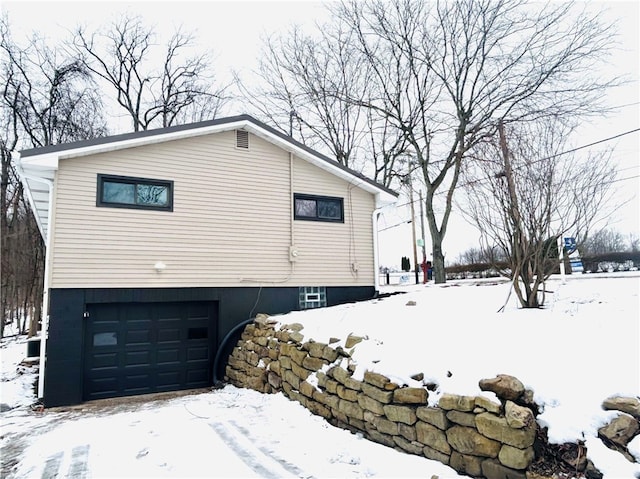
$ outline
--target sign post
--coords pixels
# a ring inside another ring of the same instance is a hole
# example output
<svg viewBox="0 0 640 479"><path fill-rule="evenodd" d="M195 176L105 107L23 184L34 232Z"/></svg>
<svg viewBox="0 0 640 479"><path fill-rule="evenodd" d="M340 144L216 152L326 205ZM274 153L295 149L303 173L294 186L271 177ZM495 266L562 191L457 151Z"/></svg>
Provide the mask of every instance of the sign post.
<svg viewBox="0 0 640 479"><path fill-rule="evenodd" d="M563 245L566 251L569 258L569 262L571 267L571 273L582 273L584 269L577 247L577 243L575 237L565 237ZM561 273L564 279L564 263L561 251Z"/></svg>
<svg viewBox="0 0 640 479"><path fill-rule="evenodd" d="M557 242L558 246L559 256L560 270L562 283L564 284L566 281L565 273L564 256L564 247L563 242L561 236L558 236Z"/></svg>

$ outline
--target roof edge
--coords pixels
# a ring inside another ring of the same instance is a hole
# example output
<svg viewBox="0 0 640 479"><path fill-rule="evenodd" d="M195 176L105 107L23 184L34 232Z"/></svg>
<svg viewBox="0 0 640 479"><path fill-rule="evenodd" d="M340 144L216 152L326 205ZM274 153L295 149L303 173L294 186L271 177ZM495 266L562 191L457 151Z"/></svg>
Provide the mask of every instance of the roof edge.
<svg viewBox="0 0 640 479"><path fill-rule="evenodd" d="M39 156L58 157L62 156L65 152L69 152L120 143L129 143L125 147L135 147L135 141L183 132L192 132L195 136L198 130L205 130L212 127L236 123L249 123L297 149L310 155L347 174L352 176L383 193L398 197L398 193L383 185L313 149L278 130L247 114L242 114L234 116L163 128L133 132L79 141L23 150L20 151L20 158L25 159ZM87 155L92 153L87 151Z"/></svg>

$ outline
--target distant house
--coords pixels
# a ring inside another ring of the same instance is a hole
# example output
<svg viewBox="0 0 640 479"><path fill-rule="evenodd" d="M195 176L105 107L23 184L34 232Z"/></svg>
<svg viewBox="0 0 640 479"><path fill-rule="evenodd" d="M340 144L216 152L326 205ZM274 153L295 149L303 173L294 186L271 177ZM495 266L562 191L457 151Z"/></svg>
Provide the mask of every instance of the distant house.
<svg viewBox="0 0 640 479"><path fill-rule="evenodd" d="M22 151L17 164L47 246L45 282L45 314L39 394L47 406L71 404L94 399L212 386L215 361L225 337L238 325L260 312L272 314L372 298L377 293L376 226L378 208L395 202L398 195L249 116L240 116Z"/></svg>

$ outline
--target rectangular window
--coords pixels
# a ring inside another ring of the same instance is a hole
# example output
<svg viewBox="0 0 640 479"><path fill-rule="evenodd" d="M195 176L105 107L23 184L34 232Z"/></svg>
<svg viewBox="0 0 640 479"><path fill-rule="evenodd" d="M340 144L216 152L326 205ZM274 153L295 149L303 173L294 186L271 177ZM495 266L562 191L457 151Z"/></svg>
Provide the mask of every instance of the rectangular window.
<svg viewBox="0 0 640 479"><path fill-rule="evenodd" d="M126 177L98 174L97 185L97 206L145 209L168 211L173 211L173 181Z"/></svg>
<svg viewBox="0 0 640 479"><path fill-rule="evenodd" d="M97 347L102 346L108 346L117 345L117 332L100 332L98 333L94 333L93 338L93 346Z"/></svg>
<svg viewBox="0 0 640 479"><path fill-rule="evenodd" d="M324 221L331 222L344 222L344 214L343 199L336 197L330 197L300 194L296 193L294 196L294 218L298 220Z"/></svg>
<svg viewBox="0 0 640 479"><path fill-rule="evenodd" d="M299 309L303 310L306 309L310 309L322 307L327 307L326 288L321 286L316 286L314 287L299 287Z"/></svg>

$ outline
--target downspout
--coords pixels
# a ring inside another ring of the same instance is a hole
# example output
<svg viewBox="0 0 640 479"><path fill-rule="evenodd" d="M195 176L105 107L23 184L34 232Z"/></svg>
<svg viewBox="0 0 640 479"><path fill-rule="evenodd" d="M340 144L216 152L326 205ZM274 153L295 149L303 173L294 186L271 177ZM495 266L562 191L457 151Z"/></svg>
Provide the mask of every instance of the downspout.
<svg viewBox="0 0 640 479"><path fill-rule="evenodd" d="M38 396L39 399L44 397L45 370L46 366L46 346L48 334L49 318L49 299L50 249L52 221L54 184L51 180L26 174L19 166L20 175L24 180L28 179L46 184L49 191L49 207L47 219L47 231L45 239L45 265L43 290L42 323L39 367ZM32 204L33 213L36 214Z"/></svg>
<svg viewBox="0 0 640 479"><path fill-rule="evenodd" d="M372 216L372 224L373 242L374 264L374 282L375 296L379 296L379 267L378 234L378 217L382 211L383 207L373 209Z"/></svg>
<svg viewBox="0 0 640 479"><path fill-rule="evenodd" d="M289 189L290 211L290 245L295 248L294 223L294 218L295 214L294 207L295 207L294 202L294 159L293 154L289 151Z"/></svg>

